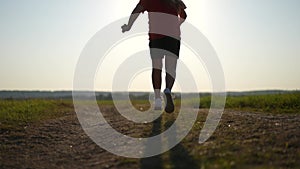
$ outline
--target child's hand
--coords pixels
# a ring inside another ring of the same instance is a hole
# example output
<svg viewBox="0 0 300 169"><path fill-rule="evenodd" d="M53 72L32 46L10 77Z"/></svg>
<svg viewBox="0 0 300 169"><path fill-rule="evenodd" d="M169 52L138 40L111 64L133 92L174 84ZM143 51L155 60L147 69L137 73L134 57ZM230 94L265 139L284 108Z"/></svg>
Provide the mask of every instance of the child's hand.
<svg viewBox="0 0 300 169"><path fill-rule="evenodd" d="M125 24L120 28L122 29L122 33L123 33L130 30L131 28L132 27L126 24Z"/></svg>

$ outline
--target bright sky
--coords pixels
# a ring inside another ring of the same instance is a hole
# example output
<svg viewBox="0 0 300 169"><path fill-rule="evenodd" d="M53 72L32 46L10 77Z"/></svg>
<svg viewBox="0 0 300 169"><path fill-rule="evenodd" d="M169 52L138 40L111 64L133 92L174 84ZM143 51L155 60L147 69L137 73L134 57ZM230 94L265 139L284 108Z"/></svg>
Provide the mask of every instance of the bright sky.
<svg viewBox="0 0 300 169"><path fill-rule="evenodd" d="M99 30L110 23L120 18L127 17L139 0L14 0L2 0L0 7L0 90L72 90L72 84L75 67L80 54L87 41ZM300 20L300 0L186 0L188 17L187 21L197 27L209 40L216 50L224 70L227 90L232 91L269 89L300 89ZM151 89L149 76L150 72L146 72L136 76L130 85L132 90L146 90ZM111 90L111 84L104 79L110 79L111 73L108 73L95 82L97 90ZM207 92L210 88L205 75L198 75L197 82L200 86L200 90ZM185 55L190 55L189 51L183 47L180 57L184 60ZM131 47L130 42L127 42L127 49ZM189 63L193 63L193 60L185 60ZM191 65L192 69L199 65Z"/></svg>

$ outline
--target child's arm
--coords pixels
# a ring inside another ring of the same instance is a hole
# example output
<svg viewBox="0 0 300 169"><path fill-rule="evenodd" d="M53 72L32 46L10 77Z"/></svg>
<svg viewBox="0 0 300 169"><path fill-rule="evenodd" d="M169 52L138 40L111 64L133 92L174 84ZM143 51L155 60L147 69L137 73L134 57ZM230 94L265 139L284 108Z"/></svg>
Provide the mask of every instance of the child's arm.
<svg viewBox="0 0 300 169"><path fill-rule="evenodd" d="M187 15L184 9L182 9L179 15L179 21L180 25L184 22L187 17Z"/></svg>
<svg viewBox="0 0 300 169"><path fill-rule="evenodd" d="M124 24L121 28L122 28L122 31L123 33L130 30L132 26L138 17L140 13L144 11L144 8L139 2L132 12L128 22L128 24Z"/></svg>

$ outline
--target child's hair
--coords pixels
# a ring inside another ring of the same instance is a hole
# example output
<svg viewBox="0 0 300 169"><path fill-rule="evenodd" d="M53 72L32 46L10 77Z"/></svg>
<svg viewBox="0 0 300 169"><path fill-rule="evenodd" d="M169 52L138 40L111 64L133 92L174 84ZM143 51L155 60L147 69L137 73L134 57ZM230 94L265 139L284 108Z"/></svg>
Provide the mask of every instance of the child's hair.
<svg viewBox="0 0 300 169"><path fill-rule="evenodd" d="M162 0L163 2L173 7L178 11L182 9L185 9L186 7L184 3L180 0Z"/></svg>

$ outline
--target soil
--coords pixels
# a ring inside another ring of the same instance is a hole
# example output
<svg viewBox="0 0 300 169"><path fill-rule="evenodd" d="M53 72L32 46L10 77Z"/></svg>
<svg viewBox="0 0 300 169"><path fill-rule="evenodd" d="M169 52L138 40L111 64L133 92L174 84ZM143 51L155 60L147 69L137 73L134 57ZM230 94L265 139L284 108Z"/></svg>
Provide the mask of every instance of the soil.
<svg viewBox="0 0 300 169"><path fill-rule="evenodd" d="M187 137L178 145L164 154L149 158L139 159L134 159L116 156L101 148L90 139L84 132L79 123L75 112L70 112L61 117L34 123L24 126L0 130L0 168L63 168L67 169L76 168L131 168L129 169L144 168L226 168L300 168L300 114L270 114L259 112L252 112L233 110L226 110L217 129L211 138L202 144L198 144L199 129L202 126L207 114L207 110L200 110L197 124ZM105 106L102 111L105 116L115 129L129 135L142 136L152 135L156 132L161 132L164 125L147 124L145 128L142 124L138 125L124 120L113 107ZM158 123L166 123L163 120Z"/></svg>

